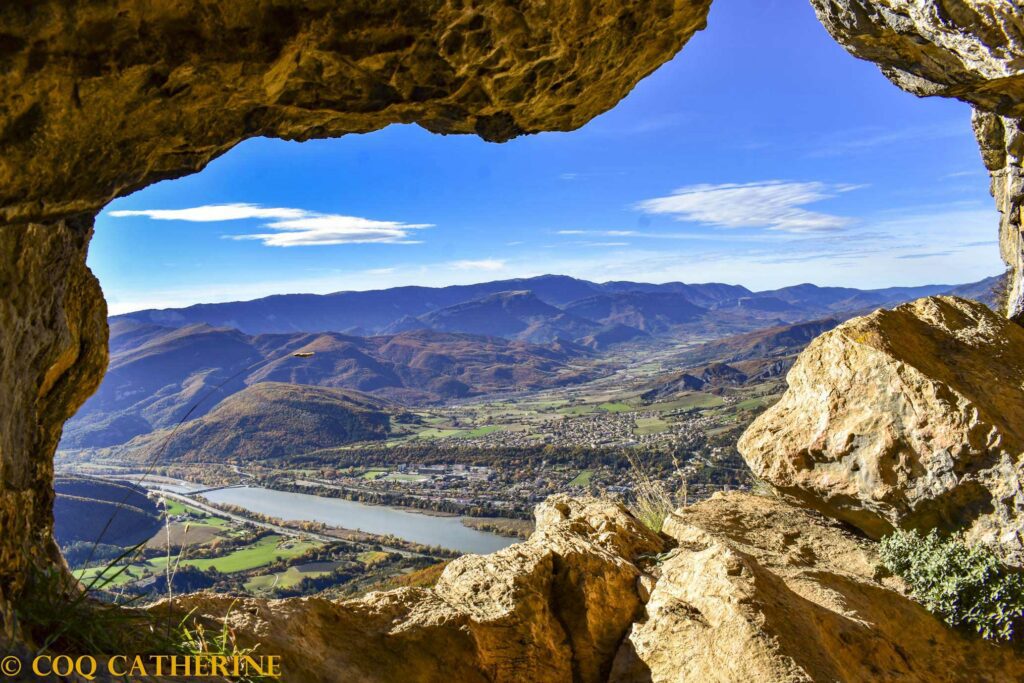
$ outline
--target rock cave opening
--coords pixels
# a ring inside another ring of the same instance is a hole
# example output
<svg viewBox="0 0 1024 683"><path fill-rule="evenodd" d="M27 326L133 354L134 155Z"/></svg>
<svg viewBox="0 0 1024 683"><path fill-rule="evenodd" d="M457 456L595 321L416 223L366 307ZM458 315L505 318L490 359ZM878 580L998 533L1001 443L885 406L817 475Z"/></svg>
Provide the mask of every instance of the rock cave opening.
<svg viewBox="0 0 1024 683"><path fill-rule="evenodd" d="M236 162L226 152L243 140L259 137L313 140L370 132L392 124L415 123L432 133L468 133L496 143L544 130L574 130L612 107L702 29L710 2L695 0L628 9L610 1L585 10L570 2L520 8L501 2L482 10L457 4L428 11L401 3L385 3L371 12L263 6L210 12L192 4L122 11L77 7L65 15L54 1L43 12L13 9L0 19L7 108L0 111L0 177L7 181L0 193L0 279L12 294L0 302L0 387L0 458L3 480L0 490L0 600L6 639L21 640L14 607L30 571L64 565L52 538L53 458L64 424L97 388L107 365L107 307L98 282L85 263L90 241L105 239L102 222L93 238L96 214L145 210L152 197L174 196L159 180L195 173L217 157L209 172ZM1011 269L1003 312L1016 317L1021 309L1021 161L1019 119L1024 113L1024 91L1011 63L1021 49L1020 28L1008 11L965 4L947 16L941 10L896 11L890 2L814 2L816 14L835 39L856 56L876 63L896 85L917 95L958 98L974 106L973 127L997 202L1001 256ZM240 156L262 147L277 155L286 143L244 142ZM608 669L607 663L582 662L587 677ZM624 581L619 569L601 568L601 575ZM150 38L145 53L134 44L140 33ZM624 606L602 606L618 619ZM609 658L607 643L594 650ZM714 41L713 26L700 37ZM977 24L992 29L982 37Z"/></svg>

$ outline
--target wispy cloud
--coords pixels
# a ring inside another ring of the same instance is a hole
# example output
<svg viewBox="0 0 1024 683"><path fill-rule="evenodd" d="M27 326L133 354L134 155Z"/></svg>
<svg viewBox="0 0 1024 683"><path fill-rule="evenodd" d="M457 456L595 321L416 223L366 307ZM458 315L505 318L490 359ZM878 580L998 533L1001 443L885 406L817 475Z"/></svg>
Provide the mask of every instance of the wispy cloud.
<svg viewBox="0 0 1024 683"><path fill-rule="evenodd" d="M376 220L353 216L315 212L303 209L283 207L265 207L255 204L236 203L232 204L205 205L191 208L169 210L159 209L110 211L110 216L119 218L123 217L142 216L155 220L197 222L222 222L251 219L268 220L262 226L272 232L265 232L223 236L233 240L257 240L268 246L280 247L332 245L366 243L415 244L420 242L410 238L412 231L432 227L434 224Z"/></svg>
<svg viewBox="0 0 1024 683"><path fill-rule="evenodd" d="M903 254L895 256L894 258L905 260L930 258L948 256L956 252L946 250L948 251L944 251L924 252Z"/></svg>
<svg viewBox="0 0 1024 683"><path fill-rule="evenodd" d="M558 178L563 181L571 181L607 177L621 176L625 175L625 171L614 169L597 169L599 170L581 171L575 171L563 172L558 175Z"/></svg>
<svg viewBox="0 0 1024 683"><path fill-rule="evenodd" d="M945 124L889 129L869 127L829 133L811 141L812 148L807 157L822 157L841 156L863 152L885 146L895 146L911 143L960 137L964 135L964 123L960 121L951 121Z"/></svg>
<svg viewBox="0 0 1024 683"><path fill-rule="evenodd" d="M979 168L948 173L939 177L942 179L952 179L966 177L980 176L984 174L984 169L980 167Z"/></svg>
<svg viewBox="0 0 1024 683"><path fill-rule="evenodd" d="M506 260L496 259L479 259L475 260L459 260L448 262L448 267L458 270L495 271L503 270L506 264Z"/></svg>
<svg viewBox="0 0 1024 683"><path fill-rule="evenodd" d="M789 182L773 180L741 184L702 184L679 188L670 195L641 201L635 207L644 213L669 215L678 220L728 228L761 228L796 233L804 233L837 230L850 226L853 220L846 217L804 209L803 206L831 198L840 193L858 189L856 185L829 184L818 182Z"/></svg>

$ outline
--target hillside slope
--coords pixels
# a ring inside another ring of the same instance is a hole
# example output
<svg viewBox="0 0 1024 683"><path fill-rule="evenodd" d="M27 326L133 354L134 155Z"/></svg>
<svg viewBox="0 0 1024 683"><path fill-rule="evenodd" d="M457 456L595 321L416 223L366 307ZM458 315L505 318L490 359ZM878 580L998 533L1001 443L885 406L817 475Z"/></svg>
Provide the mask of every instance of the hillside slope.
<svg viewBox="0 0 1024 683"><path fill-rule="evenodd" d="M418 317L421 323L431 329L448 332L459 332L508 338L537 343L549 342L560 338L574 340L585 336L599 329L600 325L546 303L531 291L507 291L452 306Z"/></svg>
<svg viewBox="0 0 1024 683"><path fill-rule="evenodd" d="M188 461L192 462L276 458L304 453L321 448L335 447L356 441L384 439L391 429L387 402L353 391L271 382L263 382L247 388L226 399L206 415L183 424L177 430L165 429L137 438L124 446L122 452L127 458L144 462L158 455L162 461Z"/></svg>
<svg viewBox="0 0 1024 683"><path fill-rule="evenodd" d="M684 294L660 292L649 293L632 291L620 293L599 295L573 302L565 308L566 312L579 317L596 321L606 325L620 325L632 327L646 333L655 334L670 331L674 326L693 321L708 313L706 309L692 303Z"/></svg>
<svg viewBox="0 0 1024 683"><path fill-rule="evenodd" d="M247 336L235 330L196 325L185 328L167 328L120 321L112 326L111 347L120 350L112 354L110 367L98 391L65 426L62 448L98 448L123 444L131 438L177 424L191 409L190 419L202 416L224 399L256 383L270 381L358 390L405 403L420 403L505 390L559 386L593 378L595 371L574 366L574 360L589 356L590 350L564 341L542 346L497 338L419 330L395 335L366 338L333 333Z"/></svg>
<svg viewBox="0 0 1024 683"><path fill-rule="evenodd" d="M54 527L54 536L60 546L65 546L77 542L94 543L98 541L109 545L132 546L153 536L162 524L161 514L155 502L147 496L144 488L124 482L114 482L73 475L60 475L55 478Z"/></svg>

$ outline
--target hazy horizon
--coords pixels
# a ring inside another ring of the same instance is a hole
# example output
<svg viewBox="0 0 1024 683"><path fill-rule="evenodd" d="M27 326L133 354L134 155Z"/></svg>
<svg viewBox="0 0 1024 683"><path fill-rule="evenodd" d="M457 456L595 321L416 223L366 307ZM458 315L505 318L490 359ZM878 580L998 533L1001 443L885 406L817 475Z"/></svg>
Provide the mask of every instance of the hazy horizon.
<svg viewBox="0 0 1024 683"><path fill-rule="evenodd" d="M318 292L312 291L273 292L268 294L244 298L227 298L219 300L204 300L182 305L156 306L115 311L112 307L108 307L108 316L113 317L145 310L160 310L184 308L196 305L254 301L279 296L327 295L360 292L380 291L411 286L431 288L480 285L509 280L524 280L548 277L568 277L601 285L624 280L609 279L605 280L591 280L558 273L544 273L525 277L507 277L488 279L480 279L469 282L454 283L446 285L425 285L417 282L406 284L399 284L387 287L370 287L359 289L348 289ZM748 287L741 282L695 281L668 280L662 281L630 280L637 284L645 284L660 285L677 282L682 284L693 285L723 284L733 286L742 286L754 292L768 291L807 284L823 287L844 287L863 290L874 290L901 287L945 286L956 287L969 284L1002 274L996 273L985 277L966 282L925 282L918 285L896 285L866 288L849 285L821 285L808 281L794 282L767 290Z"/></svg>

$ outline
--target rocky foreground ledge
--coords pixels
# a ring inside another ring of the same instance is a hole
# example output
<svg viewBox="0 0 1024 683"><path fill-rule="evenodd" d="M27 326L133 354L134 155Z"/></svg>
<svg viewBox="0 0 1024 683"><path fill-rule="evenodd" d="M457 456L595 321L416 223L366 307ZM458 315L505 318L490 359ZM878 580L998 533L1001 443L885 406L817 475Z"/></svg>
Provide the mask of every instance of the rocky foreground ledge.
<svg viewBox="0 0 1024 683"><path fill-rule="evenodd" d="M882 577L873 543L820 515L769 497L730 492L676 512L667 520L664 536L655 535L619 505L599 500L554 496L536 509L537 530L528 540L487 556L465 556L451 563L432 589L403 588L341 603L315 598L273 601L241 600L202 594L184 597L177 606L216 618L224 617L265 654L280 654L289 681L434 681L535 683L701 681L1003 681L1024 679L1024 661L1011 649L957 633L905 596L899 579Z"/></svg>

